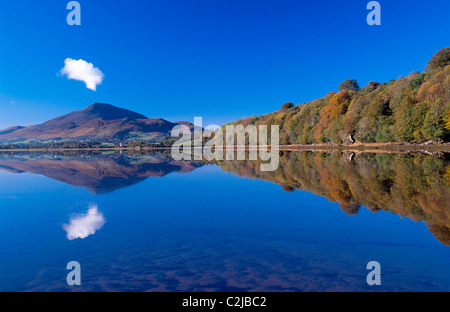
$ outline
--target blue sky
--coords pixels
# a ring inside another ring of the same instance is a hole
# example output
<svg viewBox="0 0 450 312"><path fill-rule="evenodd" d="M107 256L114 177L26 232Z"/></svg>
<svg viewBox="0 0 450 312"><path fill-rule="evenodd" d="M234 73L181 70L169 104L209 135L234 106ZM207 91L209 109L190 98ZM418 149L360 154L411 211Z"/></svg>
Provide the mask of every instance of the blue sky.
<svg viewBox="0 0 450 312"><path fill-rule="evenodd" d="M356 78L362 87L372 80L387 81L415 70L421 71L433 54L443 47L450 46L450 0L408 1L381 0L382 26L369 26L366 22L368 0L328 1L293 0L171 0L145 1L139 0L117 1L81 0L81 26L69 26L66 22L68 0L32 0L22 1L0 0L0 127L37 124L74 110L82 109L94 102L104 102L136 111L150 117L162 117L172 121L187 120L193 122L194 116L202 116L205 124L221 124L243 117L276 111L284 102L303 103L323 96L336 88L345 78ZM83 82L68 79L59 74L66 58L81 59L92 63L105 74L103 82L95 91L87 89Z"/></svg>

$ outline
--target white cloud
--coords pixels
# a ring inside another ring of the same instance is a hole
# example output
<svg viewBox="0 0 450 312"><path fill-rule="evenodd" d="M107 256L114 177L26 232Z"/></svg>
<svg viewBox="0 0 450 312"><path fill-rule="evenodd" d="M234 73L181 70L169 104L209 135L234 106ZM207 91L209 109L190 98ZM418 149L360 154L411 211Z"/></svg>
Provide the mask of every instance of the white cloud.
<svg viewBox="0 0 450 312"><path fill-rule="evenodd" d="M70 240L74 240L79 238L83 239L91 235L95 234L96 231L101 229L106 222L103 214L98 211L98 207L95 205L91 205L87 213L80 215L72 217L69 224L64 224L63 228L67 233L66 237Z"/></svg>
<svg viewBox="0 0 450 312"><path fill-rule="evenodd" d="M100 69L96 67L91 63L89 63L81 59L76 60L68 58L64 61L65 65L61 70L61 75L67 75L67 78L79 81L83 81L88 89L95 91L97 86L102 83L104 76Z"/></svg>

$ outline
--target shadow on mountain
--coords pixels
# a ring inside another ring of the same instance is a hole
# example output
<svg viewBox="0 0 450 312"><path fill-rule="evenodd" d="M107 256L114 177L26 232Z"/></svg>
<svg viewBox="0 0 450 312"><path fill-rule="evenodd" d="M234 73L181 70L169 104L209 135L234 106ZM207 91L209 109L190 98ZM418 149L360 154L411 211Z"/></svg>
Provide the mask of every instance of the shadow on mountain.
<svg viewBox="0 0 450 312"><path fill-rule="evenodd" d="M0 153L0 170L16 173L31 173L43 175L47 177L73 186L85 188L95 194L104 194L139 183L150 177L162 177L173 172L186 173L204 165L200 162L174 161L167 152L159 152L150 154L138 155L116 152L109 153L93 152L72 152L38 153L25 152L21 153Z"/></svg>
<svg viewBox="0 0 450 312"><path fill-rule="evenodd" d="M386 211L407 217L417 222L423 221L436 238L442 243L450 246L450 154L444 153L431 155L421 154L379 154L361 153L357 154L341 152L329 153L297 152L285 152L281 154L279 169L273 172L260 172L260 161L226 161L220 162L222 169L242 177L270 181L280 185L284 191L304 190L325 197L330 201L339 203L339 207L348 215L358 215L361 206L367 207L371 212Z"/></svg>

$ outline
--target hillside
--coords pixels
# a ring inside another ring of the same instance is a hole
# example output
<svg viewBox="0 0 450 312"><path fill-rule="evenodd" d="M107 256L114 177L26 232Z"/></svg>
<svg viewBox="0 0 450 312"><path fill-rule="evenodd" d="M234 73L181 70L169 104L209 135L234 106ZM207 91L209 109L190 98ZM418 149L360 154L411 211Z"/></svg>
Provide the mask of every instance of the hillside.
<svg viewBox="0 0 450 312"><path fill-rule="evenodd" d="M295 105L291 103L284 104L279 110L269 114L241 119L230 124L239 125L280 125L280 144L284 145L295 144L342 144L384 142L450 142L450 48L443 48L431 59L423 73L414 72L405 77L401 77L386 83L380 83L373 81L363 88L359 88L357 81L353 79L346 80L338 88L339 92L330 92L325 97L303 104Z"/></svg>
<svg viewBox="0 0 450 312"><path fill-rule="evenodd" d="M76 111L48 121L42 124L26 127L12 127L4 130L0 130L0 141L7 142L34 142L75 141L111 142L142 141L156 142L161 141L170 136L170 131L178 124L188 125L192 128L192 124L188 122L173 123L160 118L152 119L132 111L116 107L109 104L95 103L82 110Z"/></svg>

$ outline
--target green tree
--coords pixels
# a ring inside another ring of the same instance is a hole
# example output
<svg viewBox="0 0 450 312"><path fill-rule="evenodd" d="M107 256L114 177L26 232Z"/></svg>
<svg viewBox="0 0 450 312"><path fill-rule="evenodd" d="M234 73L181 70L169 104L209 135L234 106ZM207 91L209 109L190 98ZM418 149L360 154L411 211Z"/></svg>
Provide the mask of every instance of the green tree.
<svg viewBox="0 0 450 312"><path fill-rule="evenodd" d="M428 63L427 68L432 69L440 68L445 66L450 65L450 47L446 47L437 52Z"/></svg>
<svg viewBox="0 0 450 312"><path fill-rule="evenodd" d="M434 103L428 111L425 117L422 130L423 135L426 139L436 141L443 138L445 129L444 126L444 111L445 107L441 98Z"/></svg>
<svg viewBox="0 0 450 312"><path fill-rule="evenodd" d="M359 86L357 80L355 79L347 79L339 85L338 90L344 90L355 91L359 90Z"/></svg>
<svg viewBox="0 0 450 312"><path fill-rule="evenodd" d="M396 116L395 131L395 135L398 141L408 142L414 140L414 127L412 122L414 110L414 102L411 96L405 96L402 100L400 106L399 111Z"/></svg>
<svg viewBox="0 0 450 312"><path fill-rule="evenodd" d="M421 74L414 78L410 81L409 85L412 89L416 89L420 87L421 87L425 80L426 75L425 74Z"/></svg>
<svg viewBox="0 0 450 312"><path fill-rule="evenodd" d="M294 105L294 104L290 102L288 102L286 103L281 106L281 110L282 112L286 112L289 109L295 106Z"/></svg>

